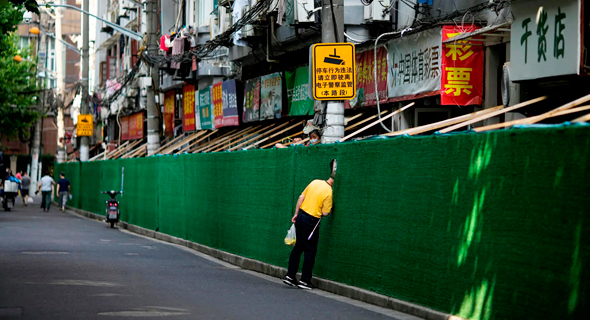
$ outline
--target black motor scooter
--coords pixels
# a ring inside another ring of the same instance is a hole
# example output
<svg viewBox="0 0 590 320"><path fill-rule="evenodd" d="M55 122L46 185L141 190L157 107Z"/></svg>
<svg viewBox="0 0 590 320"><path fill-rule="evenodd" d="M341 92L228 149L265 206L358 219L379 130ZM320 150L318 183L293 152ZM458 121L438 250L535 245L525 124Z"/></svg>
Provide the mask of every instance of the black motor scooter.
<svg viewBox="0 0 590 320"><path fill-rule="evenodd" d="M114 224L119 222L120 215L119 204L118 200L116 198L116 194L122 194L122 191L116 191L113 190L109 191L105 191L100 193L108 194L111 198L105 201L106 206L106 210L105 214L106 218L105 221L109 224L111 228L114 228Z"/></svg>

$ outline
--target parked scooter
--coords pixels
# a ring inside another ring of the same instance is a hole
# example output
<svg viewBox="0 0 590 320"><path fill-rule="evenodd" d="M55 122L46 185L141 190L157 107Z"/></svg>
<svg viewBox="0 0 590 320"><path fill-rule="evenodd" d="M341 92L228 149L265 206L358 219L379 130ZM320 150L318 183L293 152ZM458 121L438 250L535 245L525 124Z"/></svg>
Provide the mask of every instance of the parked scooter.
<svg viewBox="0 0 590 320"><path fill-rule="evenodd" d="M117 194L122 194L122 191L116 191L113 190L109 191L102 192L100 193L107 194L112 198L105 201L106 206L106 210L105 214L106 218L105 221L109 224L111 228L114 228L114 224L119 222L120 215L119 204L118 200L116 198Z"/></svg>
<svg viewBox="0 0 590 320"><path fill-rule="evenodd" d="M5 211L9 211L13 208L15 204L15 200L18 194L18 183L8 180L4 180L2 184L2 188L0 190L0 194L2 205Z"/></svg>

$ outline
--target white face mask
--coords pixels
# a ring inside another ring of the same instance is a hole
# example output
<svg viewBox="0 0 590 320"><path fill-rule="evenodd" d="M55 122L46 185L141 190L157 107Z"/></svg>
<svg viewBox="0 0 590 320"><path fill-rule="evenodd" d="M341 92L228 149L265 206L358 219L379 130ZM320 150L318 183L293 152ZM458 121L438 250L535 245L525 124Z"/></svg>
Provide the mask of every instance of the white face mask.
<svg viewBox="0 0 590 320"><path fill-rule="evenodd" d="M312 144L318 141L318 139L310 139L310 143L312 143Z"/></svg>

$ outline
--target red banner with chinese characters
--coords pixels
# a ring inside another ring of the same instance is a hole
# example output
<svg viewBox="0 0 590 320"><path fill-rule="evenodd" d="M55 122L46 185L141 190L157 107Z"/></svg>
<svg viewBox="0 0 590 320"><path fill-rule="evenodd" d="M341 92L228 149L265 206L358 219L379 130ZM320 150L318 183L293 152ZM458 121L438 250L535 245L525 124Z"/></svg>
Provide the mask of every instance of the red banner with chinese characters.
<svg viewBox="0 0 590 320"><path fill-rule="evenodd" d="M170 90L165 93L164 106L163 119L164 117L164 135L168 137L173 136L174 130L174 122L175 100L175 90Z"/></svg>
<svg viewBox="0 0 590 320"><path fill-rule="evenodd" d="M212 101L214 109L214 122L215 128L223 127L223 110L222 87L222 82L218 82L212 86Z"/></svg>
<svg viewBox="0 0 590 320"><path fill-rule="evenodd" d="M377 49L377 84L378 96L375 92L374 70L375 66L374 62L375 57L374 50L370 50L356 54L356 85L357 93L355 98L349 101L345 101L345 107L346 109L364 106L372 106L376 105L376 97L379 96L380 103L387 103L388 99L387 80L388 65L387 62L387 51L385 47L381 47Z"/></svg>
<svg viewBox="0 0 590 320"><path fill-rule="evenodd" d="M195 124L195 107L194 109L195 103L195 89L194 85L185 85L183 88L183 132L193 131L196 129Z"/></svg>
<svg viewBox="0 0 590 320"><path fill-rule="evenodd" d="M475 39L482 39L481 35L474 37L460 40L451 43L443 44L441 88L441 105L456 105L460 106L473 105L481 105L483 94L483 71L484 55L482 41L472 41ZM463 33L473 32L481 27L473 26L462 27L453 25L443 26L442 41Z"/></svg>
<svg viewBox="0 0 590 320"><path fill-rule="evenodd" d="M143 121L144 121L143 112L141 112L136 114L132 115L129 116L129 140L140 139L144 138L143 126L144 128Z"/></svg>
<svg viewBox="0 0 590 320"><path fill-rule="evenodd" d="M121 118L121 140L124 141L129 140L129 117L127 116L125 116Z"/></svg>

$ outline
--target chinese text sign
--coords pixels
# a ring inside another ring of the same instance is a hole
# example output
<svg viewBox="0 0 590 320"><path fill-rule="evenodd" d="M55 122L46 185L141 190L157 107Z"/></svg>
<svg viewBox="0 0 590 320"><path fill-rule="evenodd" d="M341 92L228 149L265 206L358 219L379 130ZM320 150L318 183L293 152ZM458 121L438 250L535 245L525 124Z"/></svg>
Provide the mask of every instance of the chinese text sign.
<svg viewBox="0 0 590 320"><path fill-rule="evenodd" d="M560 1L548 0L537 0L533 1L519 1L512 4L514 20L511 29L510 63L512 81L526 80L580 73L581 44L580 9L581 4L579 0L564 0Z"/></svg>
<svg viewBox="0 0 590 320"><path fill-rule="evenodd" d="M239 126L238 107L237 94L236 81L232 79L223 82L222 87L223 113L223 126Z"/></svg>
<svg viewBox="0 0 590 320"><path fill-rule="evenodd" d="M456 105L460 106L473 105L481 105L483 96L483 63L484 57L483 46L481 46L481 41L473 41L473 39L482 39L476 35L475 37L456 41L451 43L443 44L442 60L441 95L441 105ZM443 27L442 41L463 33L472 32L480 28L476 26L463 26L447 25Z"/></svg>
<svg viewBox="0 0 590 320"><path fill-rule="evenodd" d="M316 100L349 100L354 98L356 94L355 71L356 73L355 60L355 48L353 44L349 43L320 43L312 46L312 88L313 95Z"/></svg>
<svg viewBox="0 0 590 320"><path fill-rule="evenodd" d="M195 108L194 110L195 104L194 99L195 89L193 85L185 85L183 88L183 131L185 132L192 131L196 130L195 123Z"/></svg>

